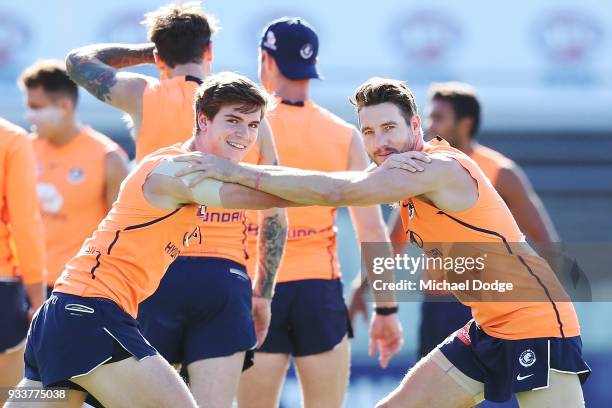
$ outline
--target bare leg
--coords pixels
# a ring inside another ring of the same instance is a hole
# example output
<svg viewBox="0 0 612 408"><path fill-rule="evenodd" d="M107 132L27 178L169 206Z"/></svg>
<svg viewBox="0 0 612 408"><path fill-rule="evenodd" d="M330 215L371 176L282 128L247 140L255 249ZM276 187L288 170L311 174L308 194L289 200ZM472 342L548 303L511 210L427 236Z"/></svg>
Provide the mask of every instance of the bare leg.
<svg viewBox="0 0 612 408"><path fill-rule="evenodd" d="M240 377L244 360L245 352L239 352L230 356L200 360L189 364L187 368L189 374L190 384L190 388L200 408L231 408L233 400L237 392Z"/></svg>
<svg viewBox="0 0 612 408"><path fill-rule="evenodd" d="M452 365L439 349L435 349L420 360L408 373L396 389L376 405L377 408L427 408L431 407L442 408L458 408L471 407L483 401L484 384L469 378Z"/></svg>
<svg viewBox="0 0 612 408"><path fill-rule="evenodd" d="M289 364L289 355L285 354L258 352L256 355L256 363L242 374L240 380L238 396L238 404L239 408L271 408L278 407L280 403L280 396L282 387Z"/></svg>
<svg viewBox="0 0 612 408"><path fill-rule="evenodd" d="M350 345L346 335L341 342L332 350L319 354L303 357L299 357L295 358L295 364L302 390L303 396L303 404L304 408L338 408L342 407L349 380L350 362Z"/></svg>
<svg viewBox="0 0 612 408"><path fill-rule="evenodd" d="M119 408L139 407L146 408L197 407L194 399L186 385L169 363L158 354L139 361L131 357L118 362L102 365L86 375L73 378L72 381L86 389L106 407Z"/></svg>

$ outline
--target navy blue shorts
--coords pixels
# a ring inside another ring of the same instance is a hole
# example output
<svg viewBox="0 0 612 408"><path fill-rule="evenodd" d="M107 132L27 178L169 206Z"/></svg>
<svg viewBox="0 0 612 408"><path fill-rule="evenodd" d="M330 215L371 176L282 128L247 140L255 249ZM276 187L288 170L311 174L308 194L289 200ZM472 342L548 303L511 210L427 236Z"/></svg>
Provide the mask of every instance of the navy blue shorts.
<svg viewBox="0 0 612 408"><path fill-rule="evenodd" d="M100 365L120 360L132 356L140 360L158 353L144 338L138 329L138 322L125 312L113 301L105 298L89 298L54 292L34 317L28 333L25 354L25 378L42 382L44 386L62 384L74 377L87 374Z"/></svg>
<svg viewBox="0 0 612 408"><path fill-rule="evenodd" d="M509 400L513 394L548 387L549 369L567 373L574 373L578 375L581 383L585 382L591 371L582 357L582 342L580 336L564 338L536 338L516 340L506 340L493 337L485 333L474 321L470 322L450 336L444 343L439 346L441 351L455 367L469 377L484 384L484 394L486 401L503 402Z"/></svg>
<svg viewBox="0 0 612 408"><path fill-rule="evenodd" d="M343 297L342 282L338 279L332 280L312 279L280 283L276 285L275 293L272 303L272 317L270 327L265 341L258 351L289 354L298 357L319 354L330 350L340 343L344 336L348 334L352 338L352 330L348 316L348 311Z"/></svg>
<svg viewBox="0 0 612 408"><path fill-rule="evenodd" d="M463 326L472 319L471 309L458 301L454 296L450 295L441 296L427 295L421 305L421 320L419 332L419 358L424 357L446 339L450 335Z"/></svg>
<svg viewBox="0 0 612 408"><path fill-rule="evenodd" d="M27 293L23 285L19 279L14 281L0 281L0 353L9 351L18 346L26 337L29 325L28 316L29 305Z"/></svg>
<svg viewBox="0 0 612 408"><path fill-rule="evenodd" d="M252 316L252 291L251 282L243 265L226 259L198 257L179 257L171 265L154 294L139 305L139 313L138 318L144 335L171 364L180 363L185 367L189 364L199 360L232 355L238 352L254 350L257 341ZM249 352L245 362L245 368L249 366L253 353Z"/></svg>

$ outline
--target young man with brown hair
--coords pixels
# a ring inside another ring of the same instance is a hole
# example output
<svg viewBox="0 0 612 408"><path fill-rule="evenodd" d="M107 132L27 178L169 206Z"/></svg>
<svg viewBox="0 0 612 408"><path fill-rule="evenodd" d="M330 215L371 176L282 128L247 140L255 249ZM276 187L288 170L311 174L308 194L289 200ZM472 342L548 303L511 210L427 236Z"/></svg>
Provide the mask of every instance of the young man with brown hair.
<svg viewBox="0 0 612 408"><path fill-rule="evenodd" d="M246 276L245 211L209 207L202 219L201 232L207 239L186 249L178 261L171 266L157 293L142 305L139 320L145 336L171 363L182 364L189 375L191 389L201 406L223 407L231 404L246 354L247 368L256 342L235 333L249 332L255 324L259 343L265 338L270 318L270 299L263 299L258 291L247 302L242 298L249 293L243 287L251 282L228 285L239 276ZM126 112L132 119L137 161L159 148L186 141L192 136L194 119L193 97L199 83L211 74L213 57L211 37L216 30L216 20L202 11L198 3L165 6L146 15L150 44L98 44L74 50L67 57L68 68L73 79L101 100ZM261 212L258 222L264 233L258 243L257 252L251 256L259 258L259 273L272 285L283 251L286 234L286 215L284 210L272 208ZM261 125L260 136L248 157L255 163L276 164L277 159L273 140L265 120ZM117 70L142 63L156 63L161 79ZM233 295L241 299L240 310L219 307ZM230 317L234 313L251 314L251 301L254 322ZM215 295L203 297L192 291L199 286ZM244 146L239 144L226 144L225 149L241 152ZM196 316L190 312L194 307L204 311ZM175 309L167 307L169 299L174 300ZM224 321L226 330L219 330L218 325Z"/></svg>
<svg viewBox="0 0 612 408"><path fill-rule="evenodd" d="M163 148L141 161L122 184L118 199L92 236L86 240L78 254L66 265L66 269L56 283L53 294L33 320L28 338L25 361L26 373L20 387L67 386L71 388L67 402L40 403L41 407L51 406L80 407L87 394L91 394L105 406L195 407L196 403L186 386L174 370L141 335L136 320L138 305L155 291L168 267L185 249L201 240L201 217L205 216L208 207L257 209L293 205L285 200L238 185L213 182L203 183L194 188L188 187L189 181L175 174L186 166L171 160L176 156L197 150L220 155L229 160L239 162L255 142L260 124L270 101L267 93L245 77L225 72L207 78L196 93L196 120L194 136L185 143ZM273 281L267 276L258 276L254 284L256 295L268 299L273 295ZM241 335L255 342L255 333L252 326ZM28 403L10 402L7 407L29 406ZM244 145L244 149L228 148L233 144ZM242 315L233 318L250 319L249 315Z"/></svg>
<svg viewBox="0 0 612 408"><path fill-rule="evenodd" d="M558 235L540 199L533 189L522 169L513 161L500 153L479 143L477 139L481 121L481 104L475 89L468 84L455 82L435 83L430 87L425 128L431 136L439 135L453 147L461 151L473 159L487 177L507 205L521 230L531 242L538 244L549 244L560 241ZM418 358L425 356L448 336L472 318L469 308L455 300L450 292L436 291L427 293L421 307L421 321L419 333ZM396 244L398 251L402 251L401 241L406 242L406 237L398 211L394 211L389 218L392 239ZM356 291L352 299L359 299L363 291ZM431 278L436 278L431 271L424 271Z"/></svg>

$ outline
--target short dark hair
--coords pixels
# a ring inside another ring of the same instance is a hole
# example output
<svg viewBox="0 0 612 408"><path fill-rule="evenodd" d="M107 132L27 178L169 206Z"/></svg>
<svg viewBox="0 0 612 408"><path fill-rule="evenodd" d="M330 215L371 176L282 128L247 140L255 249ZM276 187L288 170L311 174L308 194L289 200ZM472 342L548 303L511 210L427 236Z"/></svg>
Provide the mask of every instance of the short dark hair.
<svg viewBox="0 0 612 408"><path fill-rule="evenodd" d="M201 8L199 2L190 2L182 5L178 4L173 4L161 7L157 10L146 14L144 23L148 28L148 36L150 41L154 43L158 54L164 62L172 68L179 64L194 63L201 63L204 51L210 43L211 36L217 31L217 20L212 16L205 14Z"/></svg>
<svg viewBox="0 0 612 408"><path fill-rule="evenodd" d="M35 63L24 70L18 79L18 83L28 89L36 88L40 86L44 89L44 91L52 96L63 95L70 97L76 106L78 98L78 87L68 76L64 62L59 60L40 60Z"/></svg>
<svg viewBox="0 0 612 408"><path fill-rule="evenodd" d="M407 123L408 123L414 115L418 113L415 97L409 87L402 81L377 77L373 77L358 87L350 101L356 107L357 111L366 106L376 105L387 102L395 104L401 111Z"/></svg>
<svg viewBox="0 0 612 408"><path fill-rule="evenodd" d="M472 125L470 131L470 135L473 139L477 135L480 125L480 105L477 94L473 87L465 83L455 82L448 82L444 83L435 83L430 87L429 94L431 100L440 100L447 101L451 104L457 121L467 117L472 119Z"/></svg>
<svg viewBox="0 0 612 408"><path fill-rule="evenodd" d="M195 125L197 130L200 130L197 118L201 112L208 118L212 120L223 106L235 104L240 106L240 112L245 113L252 113L261 108L261 119L272 105L272 98L265 90L246 77L232 72L222 72L206 78L196 91L194 99L194 109L196 114Z"/></svg>

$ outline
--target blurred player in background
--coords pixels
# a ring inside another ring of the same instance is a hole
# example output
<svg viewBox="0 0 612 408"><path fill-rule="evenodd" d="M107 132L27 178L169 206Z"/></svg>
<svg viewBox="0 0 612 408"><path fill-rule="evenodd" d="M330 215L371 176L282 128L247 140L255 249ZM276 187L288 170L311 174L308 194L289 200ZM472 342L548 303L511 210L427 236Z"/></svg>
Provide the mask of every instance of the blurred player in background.
<svg viewBox="0 0 612 408"><path fill-rule="evenodd" d="M45 286L44 233L36 198L36 169L35 156L26 131L0 117L0 166L3 170L0 176L0 182L2 198L0 202L1 221L0 226L0 310L0 387L11 387L17 384L23 375L23 353L28 326L33 314L43 303L46 297Z"/></svg>
<svg viewBox="0 0 612 408"><path fill-rule="evenodd" d="M478 143L476 137L480 128L481 106L475 90L468 84L453 82L433 84L430 88L427 112L426 128L430 136L440 135L452 146L460 150L474 160L489 179L509 208L520 229L532 243L546 243L559 242L557 233L542 203L520 167L514 162L500 153ZM419 337L418 358L425 356L450 334L465 325L472 317L468 307L460 303L448 292L426 293L427 297L422 304ZM394 211L389 218L392 240L395 244L396 252L402 253L406 237L398 211ZM360 294L354 297L358 302Z"/></svg>
<svg viewBox="0 0 612 408"><path fill-rule="evenodd" d="M77 253L84 239L88 237L104 217L116 199L120 184L128 172L127 157L121 148L109 138L80 123L75 112L78 99L78 87L67 75L64 62L45 59L29 67L20 76L19 83L26 95L27 110L26 117L33 125L33 144L37 159L38 196L46 239L48 297L55 282L65 267L65 263Z"/></svg>
<svg viewBox="0 0 612 408"><path fill-rule="evenodd" d="M206 214L206 207L260 209L293 204L268 194L238 185L212 182L188 188L189 180L175 176L177 170L186 168L184 164L172 162L173 157L196 150L218 154L237 163L256 141L259 125L270 102L267 93L245 77L229 73L212 76L204 81L196 96L197 127L193 138L184 143L161 149L143 160L127 177L111 210L91 237L86 240L78 254L67 263L65 271L56 282L53 294L32 322L25 353L25 378L20 382L20 387L65 386L72 388L67 403L41 402L40 407L80 407L88 392L106 406L196 407L196 402L176 372L140 334L136 318L139 304L154 292L168 267L184 249L200 241L200 218ZM268 298L273 294L273 282L256 281L254 287L262 290L261 296ZM251 325L240 335L254 340L255 334ZM228 149L227 142L244 144L245 149ZM25 406L19 403L9 403L8 407ZM243 314L232 318L243 319L250 317ZM230 302L240 303L238 299L226 299ZM194 291L202 296L197 286Z"/></svg>
<svg viewBox="0 0 612 408"><path fill-rule="evenodd" d="M272 320L266 342L258 349L255 367L243 373L240 383L239 406L247 408L264 408L278 406L281 390L290 361L293 356L305 408L330 408L342 406L349 378L350 348L348 340L351 330L343 295L340 268L338 260L335 222L336 208L309 207L288 210L290 228L285 252L272 305ZM325 171L363 170L370 164L359 132L356 128L310 100L310 80L321 77L316 65L319 46L318 35L303 18L284 17L270 23L264 30L260 43L259 73L262 84L277 97L277 106L268 114L281 165ZM402 346L401 328L395 314L385 316L375 315L371 325L376 338L371 347L380 347L382 367ZM363 208L350 208L350 213L359 241L388 242L388 235L378 206ZM253 255L256 251L257 226L254 214L249 213L249 253ZM256 265L252 256L248 271L253 277Z"/></svg>
<svg viewBox="0 0 612 408"><path fill-rule="evenodd" d="M139 319L143 334L170 363L182 365L188 375L191 389L201 407L230 407L237 388L241 370L251 365L252 349L265 338L270 319L270 295L286 239L286 215L284 209L269 209L261 212L259 222L264 233L252 258L259 258L258 282L261 286L252 293L246 270L246 231L244 210L232 210L208 206L201 218L200 238L184 250L165 276L157 292L141 305ZM211 38L216 29L216 20L203 12L198 3L163 7L146 15L150 44L133 45L113 44L94 45L73 51L68 57L70 73L74 79L100 99L124 111L132 118L137 160L162 147L185 141L192 136L195 119L193 104L194 93L203 79L210 75L213 56ZM260 136L249 154L253 163L277 164L276 152L269 128L265 122L261 126ZM116 71L120 68L144 63L155 63L160 72L161 80L146 76ZM247 152L243 143L228 140L222 149ZM236 125L236 133L245 132L246 128ZM251 336L254 324L257 338ZM98 80L103 73L105 80Z"/></svg>

